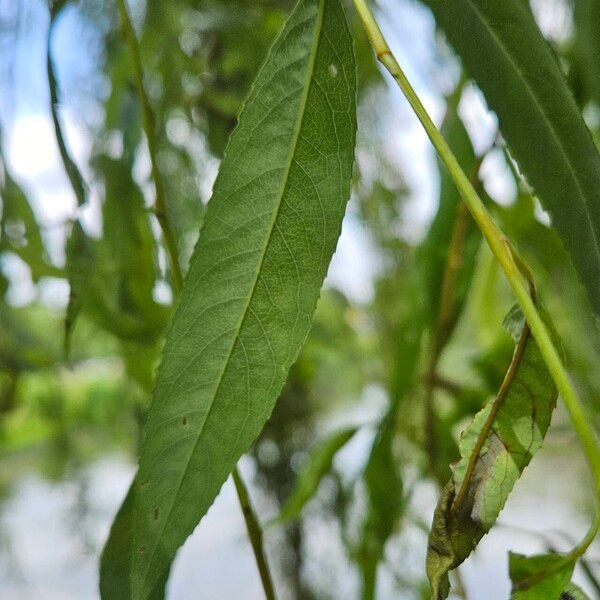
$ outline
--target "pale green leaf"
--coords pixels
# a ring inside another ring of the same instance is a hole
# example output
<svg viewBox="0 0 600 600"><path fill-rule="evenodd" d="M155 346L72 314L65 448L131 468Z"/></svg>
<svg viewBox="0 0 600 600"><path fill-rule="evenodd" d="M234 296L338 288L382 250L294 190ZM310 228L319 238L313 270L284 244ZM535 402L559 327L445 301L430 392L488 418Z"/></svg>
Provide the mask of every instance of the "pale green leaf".
<svg viewBox="0 0 600 600"><path fill-rule="evenodd" d="M13 178L10 173L3 154L0 149L0 169L2 173L0 189L1 216L0 221L0 252L7 251L16 255L27 264L31 271L32 279L36 282L42 277L64 277L64 272L50 263L44 245L39 225L28 198L24 190Z"/></svg>
<svg viewBox="0 0 600 600"><path fill-rule="evenodd" d="M466 69L482 90L490 107L497 113L501 131L526 178L550 215L565 247L569 251L596 313L600 315L600 157L553 54L538 28L527 4L521 0L423 0L431 8L438 24L462 59Z"/></svg>
<svg viewBox="0 0 600 600"><path fill-rule="evenodd" d="M315 494L321 481L331 469L336 453L354 436L359 427L347 427L333 433L316 445L308 458L306 466L300 473L296 481L294 488L275 521L276 522L283 522L298 518L305 505Z"/></svg>
<svg viewBox="0 0 600 600"><path fill-rule="evenodd" d="M135 599L151 598L179 548L209 508L232 468L257 436L271 413L287 374L307 336L321 286L338 238L350 188L355 136L355 67L351 40L339 0L300 0L277 38L240 114L238 126L230 139L187 276L181 300L168 335L147 422L137 481L132 579L132 594Z"/></svg>
<svg viewBox="0 0 600 600"><path fill-rule="evenodd" d="M360 540L356 553L362 581L362 597L366 600L374 598L376 585L378 566L383 557L387 542L401 518L405 508L404 486L394 448L399 414L407 394L413 383L419 363L422 328L424 323L420 306L398 330L399 340L391 388L392 392L388 410L378 427L363 476L367 499L366 515L362 525Z"/></svg>
<svg viewBox="0 0 600 600"><path fill-rule="evenodd" d="M536 344L528 329L518 308L513 306L504 323L516 342L515 353L497 397L480 411L462 434L459 446L461 458L453 467L453 475L443 491L435 512L428 548L427 569L434 599L446 598L449 591L448 572L462 563L469 555L482 537L493 525L517 479L541 445L549 425L557 397L557 392Z"/></svg>
<svg viewBox="0 0 600 600"><path fill-rule="evenodd" d="M362 597L366 600L372 600L375 596L377 573L378 566L383 557L386 544L404 511L405 505L403 491L404 487L393 448L399 406L401 398L397 401L393 401L388 412L382 421L376 434L365 470L364 477L367 494L367 512L362 528L358 554L362 583Z"/></svg>

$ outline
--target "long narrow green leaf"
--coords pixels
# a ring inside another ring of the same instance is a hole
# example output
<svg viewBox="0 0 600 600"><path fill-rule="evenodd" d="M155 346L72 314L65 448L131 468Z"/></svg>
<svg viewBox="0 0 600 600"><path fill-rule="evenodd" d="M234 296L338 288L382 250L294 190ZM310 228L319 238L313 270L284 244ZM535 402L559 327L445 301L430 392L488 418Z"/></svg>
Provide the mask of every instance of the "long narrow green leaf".
<svg viewBox="0 0 600 600"><path fill-rule="evenodd" d="M482 90L490 106L498 115L501 130L522 171L552 218L553 224L570 254L596 313L600 316L600 158L554 56L541 34L526 3L521 0L423 0L433 11L437 21L462 59L467 70Z"/></svg>
<svg viewBox="0 0 600 600"><path fill-rule="evenodd" d="M378 567L384 555L385 547L404 513L405 505L404 485L394 447L397 431L399 414L414 380L419 365L421 340L424 324L422 307L418 306L411 311L406 320L398 330L398 344L391 386L390 402L387 412L380 422L374 439L363 475L367 504L365 517L362 524L360 540L356 552L362 583L362 597L366 600L370 600L375 597Z"/></svg>
<svg viewBox="0 0 600 600"><path fill-rule="evenodd" d="M324 439L314 448L309 457L305 468L298 476L293 490L274 522L279 523L284 522L298 518L305 505L315 494L321 481L330 470L336 454L354 435L359 427L347 427L333 433Z"/></svg>
<svg viewBox="0 0 600 600"><path fill-rule="evenodd" d="M392 403L376 434L365 470L363 475L367 494L367 512L362 526L360 543L358 549L358 557L362 582L362 597L366 600L375 599L378 566L383 557L386 544L405 510L404 487L393 448L397 425L397 417L401 399Z"/></svg>
<svg viewBox="0 0 600 600"><path fill-rule="evenodd" d="M85 182L77 165L70 155L59 116L59 89L57 81L51 47L55 27L62 9L66 6L67 0L59 0L55 2L49 2L50 20L47 37L46 60L51 115L57 144L63 167L77 201L79 209L87 203L87 192ZM90 243L80 223L75 222L69 232L67 242L67 273L70 287L68 304L66 309L65 320L64 352L66 357L69 356L74 327L82 305L81 298L85 289L81 279L76 274L80 267L71 263L76 256L71 250L75 247L81 247Z"/></svg>
<svg viewBox="0 0 600 600"><path fill-rule="evenodd" d="M0 184L0 203L1 207L0 226L0 253L7 251L19 256L30 268L33 281L37 282L42 276L63 277L64 273L61 269L54 266L49 262L38 223L27 196L25 192L12 177L1 148L0 149L0 168L3 174Z"/></svg>
<svg viewBox="0 0 600 600"><path fill-rule="evenodd" d="M434 600L446 598L449 591L448 572L463 562L493 525L517 479L541 445L549 425L557 397L557 392L536 344L529 331L519 310L515 306L509 313L505 322L516 343L514 356L497 397L480 411L462 434L459 447L462 459L453 466L453 475L443 491L435 512L428 545L427 570Z"/></svg>
<svg viewBox="0 0 600 600"><path fill-rule="evenodd" d="M208 509L233 466L257 436L271 412L289 370L306 338L321 286L338 238L350 188L355 136L355 66L351 39L339 0L300 0L280 33L250 93L228 145L166 344L146 428L137 481L131 594L137 599L151 598L179 548Z"/></svg>

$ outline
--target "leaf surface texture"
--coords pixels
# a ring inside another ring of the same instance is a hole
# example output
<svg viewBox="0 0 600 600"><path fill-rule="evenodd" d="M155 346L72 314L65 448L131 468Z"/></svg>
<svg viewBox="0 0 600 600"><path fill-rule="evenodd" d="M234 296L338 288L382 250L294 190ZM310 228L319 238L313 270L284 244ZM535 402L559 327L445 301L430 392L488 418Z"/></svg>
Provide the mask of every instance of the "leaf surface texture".
<svg viewBox="0 0 600 600"><path fill-rule="evenodd" d="M258 435L270 413L309 330L320 289L337 242L350 190L356 127L356 81L352 43L339 0L300 0L277 38L249 94L227 148L185 282L181 300L167 338L147 423L137 479L132 576L133 598L150 598L164 577L175 554L208 509L231 470Z"/></svg>

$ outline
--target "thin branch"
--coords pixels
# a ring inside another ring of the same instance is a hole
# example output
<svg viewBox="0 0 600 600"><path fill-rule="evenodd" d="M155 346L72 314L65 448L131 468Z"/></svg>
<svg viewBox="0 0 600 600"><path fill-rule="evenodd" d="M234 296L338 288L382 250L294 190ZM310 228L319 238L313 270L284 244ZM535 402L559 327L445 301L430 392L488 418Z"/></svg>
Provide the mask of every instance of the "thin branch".
<svg viewBox="0 0 600 600"><path fill-rule="evenodd" d="M183 278L175 236L169 217L166 204L164 186L157 159L158 151L158 146L156 138L156 118L145 88L144 75L139 44L124 0L117 0L123 34L129 47L138 95L140 100L142 112L142 123L147 142L151 164L152 177L155 188L155 213L162 230L172 272L173 285L177 294L181 292L183 285Z"/></svg>
<svg viewBox="0 0 600 600"><path fill-rule="evenodd" d="M232 472L233 479L245 521L248 534L254 553L262 583L267 600L275 600L275 594L269 569L264 552L263 537L263 533L251 503L247 488L236 466Z"/></svg>
<svg viewBox="0 0 600 600"><path fill-rule="evenodd" d="M164 193L164 186L157 162L157 144L155 128L156 118L144 86L144 76L139 45L126 7L125 0L117 0L123 33L128 43L135 73L136 84L142 107L144 131L146 135L152 167L152 176L154 181L156 194L155 207L155 213L161 227L171 266L173 287L176 295L180 295L183 285L183 276L180 264L175 235L168 216ZM251 543L267 600L276 600L268 565L264 554L262 529L251 505L247 488L236 467L232 473L238 498L244 517L248 535Z"/></svg>
<svg viewBox="0 0 600 600"><path fill-rule="evenodd" d="M51 41L57 12L52 9L50 22L47 37L47 73L50 95L50 109L57 143L64 168L76 198L79 207L85 204L87 200L86 186L84 180L78 167L70 155L63 132L58 111L59 100L58 87L51 51Z"/></svg>
<svg viewBox="0 0 600 600"><path fill-rule="evenodd" d="M47 34L46 60L48 84L50 95L50 110L60 156L66 174L76 198L78 207L82 207L87 202L87 189L81 172L69 152L58 112L59 96L58 87L51 49L51 44L56 18L65 3L52 3L50 10L50 21ZM70 354L71 340L77 312L77 293L69 280L69 300L64 322L64 344L63 349L65 358L68 360ZM80 235L81 229L71 230L70 236Z"/></svg>
<svg viewBox="0 0 600 600"><path fill-rule="evenodd" d="M593 523L582 541L550 570L528 579L523 585L529 586L580 557L585 552L600 530L600 451L592 423L569 377L549 332L538 311L527 282L522 274L529 271L524 262L516 253L500 229L490 216L482 201L445 140L433 122L391 51L368 5L366 0L353 0L378 59L396 81L422 124L441 159L445 165L504 273L518 301L548 369L562 397L585 454L593 477L596 502L596 511Z"/></svg>

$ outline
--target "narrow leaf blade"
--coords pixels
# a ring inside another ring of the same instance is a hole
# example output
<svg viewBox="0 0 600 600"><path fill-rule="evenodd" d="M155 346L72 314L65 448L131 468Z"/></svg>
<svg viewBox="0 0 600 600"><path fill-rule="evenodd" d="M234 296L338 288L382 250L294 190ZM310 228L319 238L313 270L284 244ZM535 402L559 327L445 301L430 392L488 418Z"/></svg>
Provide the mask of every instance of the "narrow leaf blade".
<svg viewBox="0 0 600 600"><path fill-rule="evenodd" d="M505 0L498 2L487 0L424 0L434 13L436 20L463 61L466 68L483 92L491 108L497 113L501 131L522 171L549 213L566 249L570 253L596 314L600 315L600 157L553 54L538 28L527 3L520 0Z"/></svg>
<svg viewBox="0 0 600 600"><path fill-rule="evenodd" d="M347 427L333 433L321 441L312 451L305 468L298 476L295 486L275 522L281 523L298 518L305 505L315 494L321 481L331 469L335 456L350 440L357 431L359 427Z"/></svg>
<svg viewBox="0 0 600 600"><path fill-rule="evenodd" d="M168 335L147 424L137 480L132 584L133 598L151 598L179 548L209 508L231 469L257 436L271 412L289 369L306 338L321 286L338 237L350 187L355 135L355 67L351 40L339 0L300 0L280 33L252 89L230 141L192 260L180 303Z"/></svg>

